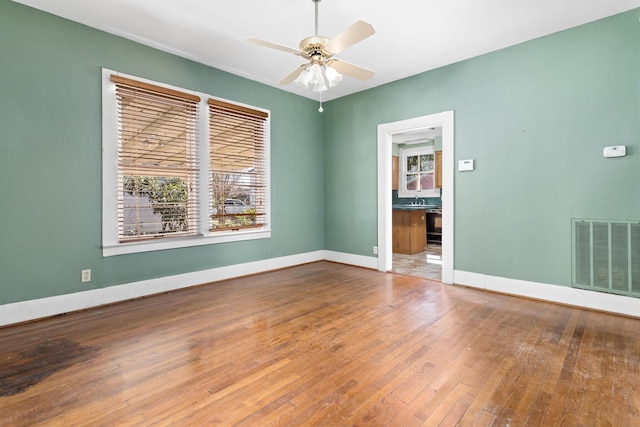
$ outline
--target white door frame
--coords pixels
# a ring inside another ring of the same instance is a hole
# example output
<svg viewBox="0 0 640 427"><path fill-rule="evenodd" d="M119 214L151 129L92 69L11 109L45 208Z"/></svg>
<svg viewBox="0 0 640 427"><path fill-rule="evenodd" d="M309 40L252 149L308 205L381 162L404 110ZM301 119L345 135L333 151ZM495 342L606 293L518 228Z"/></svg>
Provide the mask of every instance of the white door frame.
<svg viewBox="0 0 640 427"><path fill-rule="evenodd" d="M442 226L443 230L442 243L442 283L453 284L454 254L454 111L444 112L405 120L378 125L378 270L383 272L391 270L392 266L392 201L391 178L392 138L393 134L435 127L442 127L443 157L443 172L442 176L443 182L442 200L443 208Z"/></svg>

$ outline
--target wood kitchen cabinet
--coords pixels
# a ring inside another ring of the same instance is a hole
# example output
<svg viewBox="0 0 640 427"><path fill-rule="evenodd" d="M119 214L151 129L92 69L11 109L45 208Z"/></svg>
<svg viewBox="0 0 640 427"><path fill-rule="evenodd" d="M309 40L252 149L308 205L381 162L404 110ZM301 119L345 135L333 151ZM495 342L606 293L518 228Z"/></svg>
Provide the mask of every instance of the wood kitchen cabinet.
<svg viewBox="0 0 640 427"><path fill-rule="evenodd" d="M426 214L424 210L393 210L392 219L392 249L394 253L411 255L425 251L426 247Z"/></svg>
<svg viewBox="0 0 640 427"><path fill-rule="evenodd" d="M399 157L397 156L392 156L392 190L398 190L399 170Z"/></svg>
<svg viewBox="0 0 640 427"><path fill-rule="evenodd" d="M435 151L435 188L442 188L442 151Z"/></svg>

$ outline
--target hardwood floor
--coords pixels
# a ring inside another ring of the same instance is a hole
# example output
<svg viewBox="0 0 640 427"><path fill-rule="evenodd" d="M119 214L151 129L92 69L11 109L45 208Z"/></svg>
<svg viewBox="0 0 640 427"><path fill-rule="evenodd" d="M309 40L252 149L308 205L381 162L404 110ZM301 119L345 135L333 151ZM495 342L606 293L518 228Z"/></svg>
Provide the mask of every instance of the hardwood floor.
<svg viewBox="0 0 640 427"><path fill-rule="evenodd" d="M404 275L389 274L327 262L317 263L208 285L31 323L0 329L0 425L185 425L458 426L640 426L640 320L452 286Z"/></svg>

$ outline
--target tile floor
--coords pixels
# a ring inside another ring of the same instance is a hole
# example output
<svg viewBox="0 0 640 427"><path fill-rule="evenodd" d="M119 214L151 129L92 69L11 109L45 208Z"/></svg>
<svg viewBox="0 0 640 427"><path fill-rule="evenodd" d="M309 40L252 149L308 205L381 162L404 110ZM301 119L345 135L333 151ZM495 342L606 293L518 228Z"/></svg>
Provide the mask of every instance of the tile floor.
<svg viewBox="0 0 640 427"><path fill-rule="evenodd" d="M413 255L393 254L393 259L392 272L441 281L441 266L442 262L441 257L442 250L441 245L435 244L427 244L427 248L425 252Z"/></svg>

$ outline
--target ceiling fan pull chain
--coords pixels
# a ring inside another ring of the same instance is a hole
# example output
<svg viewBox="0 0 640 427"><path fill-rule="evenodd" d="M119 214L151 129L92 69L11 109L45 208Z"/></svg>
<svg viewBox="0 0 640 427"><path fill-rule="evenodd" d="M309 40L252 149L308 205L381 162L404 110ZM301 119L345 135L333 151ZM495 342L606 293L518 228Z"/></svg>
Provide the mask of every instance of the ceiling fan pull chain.
<svg viewBox="0 0 640 427"><path fill-rule="evenodd" d="M322 101L322 92L320 92L320 106L318 111L321 113L323 112Z"/></svg>

